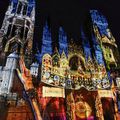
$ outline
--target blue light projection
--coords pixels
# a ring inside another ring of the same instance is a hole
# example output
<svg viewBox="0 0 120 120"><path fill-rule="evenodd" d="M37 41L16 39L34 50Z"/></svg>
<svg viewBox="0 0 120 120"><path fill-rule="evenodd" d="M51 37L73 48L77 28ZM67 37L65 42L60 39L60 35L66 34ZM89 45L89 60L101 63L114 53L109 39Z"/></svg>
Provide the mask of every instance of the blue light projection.
<svg viewBox="0 0 120 120"><path fill-rule="evenodd" d="M68 55L68 47L67 36L62 27L60 27L59 30L59 52L61 55L64 49L65 54Z"/></svg>
<svg viewBox="0 0 120 120"><path fill-rule="evenodd" d="M47 53L52 54L52 39L50 30L48 26L47 21L43 29L42 45L42 54L43 54Z"/></svg>
<svg viewBox="0 0 120 120"><path fill-rule="evenodd" d="M101 35L107 35L107 31L106 30L108 27L108 23L106 19L101 13L96 10L90 10L90 12L93 24L96 25L97 25L98 28Z"/></svg>
<svg viewBox="0 0 120 120"><path fill-rule="evenodd" d="M50 54L51 56L52 52L52 38L50 28L49 29L48 24L46 20L45 26L43 28L42 43L41 52L41 54L39 50L38 50L36 55L35 56L38 62L41 63L42 61L42 56L47 53L48 54Z"/></svg>
<svg viewBox="0 0 120 120"><path fill-rule="evenodd" d="M43 55L47 53L51 55L52 53L52 41L51 32L48 26L47 22L46 22L44 27L43 30L42 43L42 47L41 54Z"/></svg>
<svg viewBox="0 0 120 120"><path fill-rule="evenodd" d="M13 6L12 14L13 12L14 14L17 10L17 8L18 0L10 0L10 1Z"/></svg>
<svg viewBox="0 0 120 120"><path fill-rule="evenodd" d="M43 62L41 61L42 57L40 52L41 51L37 50L37 54L36 52L35 57L38 63L39 63Z"/></svg>
<svg viewBox="0 0 120 120"><path fill-rule="evenodd" d="M32 11L35 6L35 0L28 0L29 5L28 3L27 14L27 16L30 16Z"/></svg>
<svg viewBox="0 0 120 120"><path fill-rule="evenodd" d="M98 32L99 32L101 37L103 36L101 35L105 35L108 36L108 32L107 31L108 27L108 23L106 19L101 13L96 10L90 10L90 12L92 20L93 25L94 25L98 28ZM97 41L97 37L96 39L95 37L92 33L92 38L94 45L93 46L95 50L96 60L97 58L98 63L102 63L103 65L103 62L105 66L105 62L103 56L102 49L100 48L100 44L98 40ZM111 72L107 71L107 75L109 79L111 84L112 84L112 81L110 77L110 73Z"/></svg>
<svg viewBox="0 0 120 120"><path fill-rule="evenodd" d="M17 3L18 3L18 0L10 0L10 2Z"/></svg>
<svg viewBox="0 0 120 120"><path fill-rule="evenodd" d="M94 35L92 34L93 47L95 52L95 57L98 63L99 64L103 64L104 65L103 53L102 52L100 45Z"/></svg>
<svg viewBox="0 0 120 120"><path fill-rule="evenodd" d="M88 38L86 36L82 28L81 29L81 35L83 47L85 55L86 60L88 60L89 56L91 58L92 57L91 52L91 50Z"/></svg>
<svg viewBox="0 0 120 120"><path fill-rule="evenodd" d="M27 7L27 16L31 17L30 16L32 11L35 6L35 0L28 0ZM10 1L13 6L13 8L12 13L16 13L17 11L18 5L19 7L19 0L10 0Z"/></svg>
<svg viewBox="0 0 120 120"><path fill-rule="evenodd" d="M103 34L107 34L106 28L108 27L108 24L106 19L96 10L90 10L91 17L93 25L96 25L94 26L98 27L98 28L100 31L101 36ZM96 60L98 61L98 64L104 64L104 62L102 50L100 46L100 42L99 41L95 36L96 35L92 33L93 48L94 48Z"/></svg>

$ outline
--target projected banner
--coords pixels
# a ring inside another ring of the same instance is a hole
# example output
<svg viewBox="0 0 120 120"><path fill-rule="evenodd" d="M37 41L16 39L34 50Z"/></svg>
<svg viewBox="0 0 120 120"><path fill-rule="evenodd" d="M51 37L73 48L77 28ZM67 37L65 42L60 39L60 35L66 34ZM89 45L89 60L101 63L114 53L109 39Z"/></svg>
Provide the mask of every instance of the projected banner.
<svg viewBox="0 0 120 120"><path fill-rule="evenodd" d="M98 93L100 97L108 97L113 98L113 92L110 90L99 90Z"/></svg>
<svg viewBox="0 0 120 120"><path fill-rule="evenodd" d="M43 88L42 92L42 96L45 97L61 97L65 98L65 90L62 88L46 87L44 85L43 87L42 90Z"/></svg>

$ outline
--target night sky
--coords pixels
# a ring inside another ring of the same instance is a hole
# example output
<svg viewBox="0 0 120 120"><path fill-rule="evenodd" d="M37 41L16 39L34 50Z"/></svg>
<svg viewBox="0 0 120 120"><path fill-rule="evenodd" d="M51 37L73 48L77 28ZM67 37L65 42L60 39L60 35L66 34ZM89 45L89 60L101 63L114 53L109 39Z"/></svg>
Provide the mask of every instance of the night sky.
<svg viewBox="0 0 120 120"><path fill-rule="evenodd" d="M62 25L65 31L68 35L70 37L74 37L72 38L79 39L80 37L80 27L86 20L90 9L95 9L99 10L102 14L106 16L107 19L109 24L109 28L110 28L118 44L119 47L120 45L120 28L119 30L120 24L120 7L119 0L36 0L36 22L35 31L38 31L36 32L35 33L35 40L40 42L42 31L43 25L45 22L47 17L49 20L51 25L54 42L56 40L57 32L59 26ZM9 1L10 0L0 0L0 26L2 23L2 21L4 17L4 14L7 8ZM38 32L39 31L41 32Z"/></svg>

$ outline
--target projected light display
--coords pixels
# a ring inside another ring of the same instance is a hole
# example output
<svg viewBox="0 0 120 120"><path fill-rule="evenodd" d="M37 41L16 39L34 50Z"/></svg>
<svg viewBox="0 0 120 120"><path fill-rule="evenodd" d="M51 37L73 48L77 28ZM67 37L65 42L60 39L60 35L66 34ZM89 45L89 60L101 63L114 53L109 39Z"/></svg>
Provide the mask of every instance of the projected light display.
<svg viewBox="0 0 120 120"><path fill-rule="evenodd" d="M6 12L4 20L1 29L3 35L0 39L0 47L1 45L0 54L0 116L1 120L8 120L12 119L19 120L54 120L101 120L107 120L107 116L109 115L109 120L118 120L118 112L120 109L120 74L119 70L120 64L120 58L116 42L109 28L109 25L106 18L99 11L95 10L90 10L89 15L90 15L89 22L89 29L85 29L85 24L80 26L80 37L79 41L74 38L69 38L67 32L65 31L63 26L59 26L58 33L58 37L55 42L53 39L52 29L50 24L47 20L44 22L41 40L33 40L35 25L35 0L10 0L10 4ZM34 43L36 50L32 49ZM38 33L41 31L37 31Z"/></svg>

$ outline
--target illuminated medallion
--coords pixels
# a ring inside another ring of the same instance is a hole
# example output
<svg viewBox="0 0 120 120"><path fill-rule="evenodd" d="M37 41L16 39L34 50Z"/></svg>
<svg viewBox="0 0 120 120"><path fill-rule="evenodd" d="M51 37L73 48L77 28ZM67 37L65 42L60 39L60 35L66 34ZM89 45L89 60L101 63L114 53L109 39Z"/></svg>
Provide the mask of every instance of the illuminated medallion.
<svg viewBox="0 0 120 120"><path fill-rule="evenodd" d="M90 116L92 111L91 108L88 103L81 101L79 103L78 101L75 105L75 112L77 117L82 119L87 118Z"/></svg>
<svg viewBox="0 0 120 120"><path fill-rule="evenodd" d="M60 77L57 75L55 75L54 78L55 85L59 85L59 83Z"/></svg>
<svg viewBox="0 0 120 120"><path fill-rule="evenodd" d="M49 72L45 72L44 76L47 80L50 76L50 73Z"/></svg>
<svg viewBox="0 0 120 120"><path fill-rule="evenodd" d="M50 73L49 72L45 72L43 75L42 80L46 81L47 80L49 79L50 75Z"/></svg>
<svg viewBox="0 0 120 120"><path fill-rule="evenodd" d="M59 76L57 75L55 75L54 78L55 81L59 81Z"/></svg>

